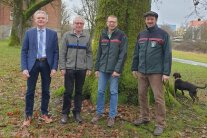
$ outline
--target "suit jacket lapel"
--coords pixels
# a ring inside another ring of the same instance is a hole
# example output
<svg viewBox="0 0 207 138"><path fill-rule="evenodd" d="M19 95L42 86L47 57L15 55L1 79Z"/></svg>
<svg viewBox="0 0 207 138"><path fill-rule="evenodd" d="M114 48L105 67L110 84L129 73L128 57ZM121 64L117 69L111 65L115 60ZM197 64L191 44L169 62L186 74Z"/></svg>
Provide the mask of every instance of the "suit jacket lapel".
<svg viewBox="0 0 207 138"><path fill-rule="evenodd" d="M34 36L33 35L34 39L34 45L37 52L38 49L38 43L37 32L37 28L34 28L34 34L33 32Z"/></svg>

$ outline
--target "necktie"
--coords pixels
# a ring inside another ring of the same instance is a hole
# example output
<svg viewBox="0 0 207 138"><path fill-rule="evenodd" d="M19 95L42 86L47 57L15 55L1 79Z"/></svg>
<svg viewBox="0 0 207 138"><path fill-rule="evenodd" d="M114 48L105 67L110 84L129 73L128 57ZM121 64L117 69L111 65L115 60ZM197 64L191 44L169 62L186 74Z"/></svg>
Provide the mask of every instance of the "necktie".
<svg viewBox="0 0 207 138"><path fill-rule="evenodd" d="M43 30L39 30L39 44L38 51L37 58L42 58L43 48Z"/></svg>

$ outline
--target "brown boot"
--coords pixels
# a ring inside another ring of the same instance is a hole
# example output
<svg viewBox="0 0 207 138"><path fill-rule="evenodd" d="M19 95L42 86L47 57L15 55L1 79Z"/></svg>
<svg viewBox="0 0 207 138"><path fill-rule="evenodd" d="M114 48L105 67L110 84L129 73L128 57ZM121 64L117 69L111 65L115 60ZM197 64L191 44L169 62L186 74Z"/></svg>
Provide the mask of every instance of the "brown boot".
<svg viewBox="0 0 207 138"><path fill-rule="evenodd" d="M45 121L45 123L51 123L52 121L52 119L47 115L45 114L41 116L41 119Z"/></svg>
<svg viewBox="0 0 207 138"><path fill-rule="evenodd" d="M23 126L29 127L31 123L32 119L32 117L31 116L27 116L24 121L22 126L25 127Z"/></svg>
<svg viewBox="0 0 207 138"><path fill-rule="evenodd" d="M110 127L114 126L115 122L115 118L108 118L108 121L107 126Z"/></svg>
<svg viewBox="0 0 207 138"><path fill-rule="evenodd" d="M103 117L101 116L103 115L97 114L92 118L91 123L96 124L98 121L99 120Z"/></svg>

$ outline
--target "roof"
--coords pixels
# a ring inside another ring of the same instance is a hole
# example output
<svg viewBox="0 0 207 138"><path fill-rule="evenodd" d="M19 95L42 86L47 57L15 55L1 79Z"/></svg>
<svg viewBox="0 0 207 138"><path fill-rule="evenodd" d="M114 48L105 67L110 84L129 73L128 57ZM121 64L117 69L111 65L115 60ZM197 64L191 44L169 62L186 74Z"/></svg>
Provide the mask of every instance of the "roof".
<svg viewBox="0 0 207 138"><path fill-rule="evenodd" d="M203 25L207 25L207 20L203 21L201 21L193 20L189 22L189 27L199 27Z"/></svg>

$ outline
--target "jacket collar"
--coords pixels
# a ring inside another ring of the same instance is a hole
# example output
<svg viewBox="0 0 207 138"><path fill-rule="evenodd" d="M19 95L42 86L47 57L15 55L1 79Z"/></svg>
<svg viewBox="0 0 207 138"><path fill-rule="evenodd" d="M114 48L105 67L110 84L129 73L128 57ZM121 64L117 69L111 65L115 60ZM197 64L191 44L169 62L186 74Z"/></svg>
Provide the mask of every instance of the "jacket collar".
<svg viewBox="0 0 207 138"><path fill-rule="evenodd" d="M77 34L73 31L75 30L69 32L69 34L73 36L77 36ZM81 32L80 37L85 37L86 35L82 30L82 34Z"/></svg>
<svg viewBox="0 0 207 138"><path fill-rule="evenodd" d="M158 29L157 23L156 25L152 27L147 27L146 25L146 30L150 32L153 32Z"/></svg>
<svg viewBox="0 0 207 138"><path fill-rule="evenodd" d="M104 36L105 35L108 35L108 27L106 27L103 31ZM112 35L118 31L119 29L116 27L112 33Z"/></svg>

